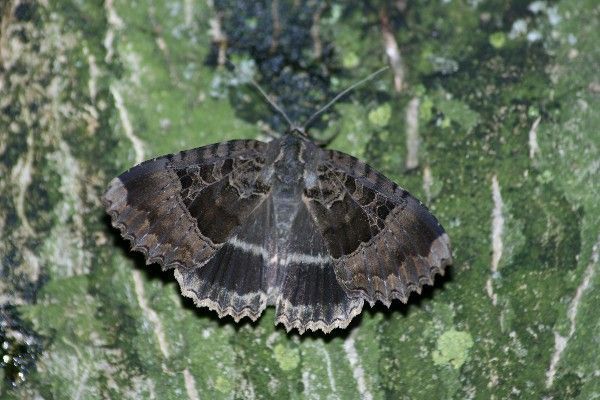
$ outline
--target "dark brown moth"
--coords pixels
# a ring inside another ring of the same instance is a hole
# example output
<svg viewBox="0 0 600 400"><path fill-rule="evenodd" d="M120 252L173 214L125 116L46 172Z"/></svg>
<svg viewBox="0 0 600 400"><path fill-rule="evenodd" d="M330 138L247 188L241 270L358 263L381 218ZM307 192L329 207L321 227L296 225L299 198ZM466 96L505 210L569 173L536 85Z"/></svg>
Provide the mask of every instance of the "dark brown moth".
<svg viewBox="0 0 600 400"><path fill-rule="evenodd" d="M221 318L229 314L237 321L246 316L255 321L269 304L276 306L276 323L282 323L288 331L295 328L301 333L308 329L327 333L336 328L345 328L362 309L365 301L372 305L378 300L388 307L394 298L406 303L411 292L420 293L425 284L432 285L435 274L443 274L446 266L451 264L450 241L442 226L420 201L375 170L352 156L320 147L310 139L305 130L290 123L291 129L281 137L268 142L253 140L235 140L206 146L145 161L112 180L103 198L103 202L114 226L132 243L132 249L143 253L147 263L159 263L163 269L173 269L183 295L192 298L197 306L215 310Z"/></svg>

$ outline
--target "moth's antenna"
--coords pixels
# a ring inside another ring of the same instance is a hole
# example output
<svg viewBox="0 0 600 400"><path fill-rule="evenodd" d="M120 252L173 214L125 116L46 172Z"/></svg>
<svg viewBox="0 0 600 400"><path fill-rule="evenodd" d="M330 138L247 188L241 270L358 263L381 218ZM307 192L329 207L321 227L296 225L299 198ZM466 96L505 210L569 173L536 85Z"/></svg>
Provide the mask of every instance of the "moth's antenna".
<svg viewBox="0 0 600 400"><path fill-rule="evenodd" d="M282 115L289 125L290 128L294 127L294 125L291 121L290 119L281 107L271 99L256 81L252 78L251 77L251 82L254 87L258 90L269 104L278 112Z"/></svg>
<svg viewBox="0 0 600 400"><path fill-rule="evenodd" d="M307 119L303 127L304 131L314 122L316 118L329 108L336 102L341 98L354 89L364 83L372 79L389 68L389 66L386 66L372 73L365 78L353 84L338 94L330 101L324 106Z"/></svg>
<svg viewBox="0 0 600 400"><path fill-rule="evenodd" d="M280 114L282 115L291 128L295 126L282 108L270 98L260 85L256 82L252 76L249 76L250 83L255 87L264 98L267 102L272 107ZM237 69L236 65L225 56L225 60L235 69Z"/></svg>

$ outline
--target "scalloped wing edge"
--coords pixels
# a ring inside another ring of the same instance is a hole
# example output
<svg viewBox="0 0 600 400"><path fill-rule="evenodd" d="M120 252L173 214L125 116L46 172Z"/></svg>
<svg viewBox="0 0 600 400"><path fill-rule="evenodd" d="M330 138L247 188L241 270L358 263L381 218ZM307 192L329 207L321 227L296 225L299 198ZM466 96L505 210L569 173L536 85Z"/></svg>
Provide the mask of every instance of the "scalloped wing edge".
<svg viewBox="0 0 600 400"><path fill-rule="evenodd" d="M120 223L118 220L121 213L114 207L117 202L111 200L109 197L118 197L111 194L116 191L125 191L126 196L126 189L119 177L115 177L109 184L109 187L101 199L107 213L111 219L111 226L119 230L121 236L129 242L131 251L141 252L144 256L146 266L155 263L160 265L162 270L166 270L178 267L184 267L186 266L179 261L175 260L166 264L163 256L150 256L150 249L145 246L136 245L137 237L127 231L127 227L124 223ZM121 197L124 193L120 193Z"/></svg>
<svg viewBox="0 0 600 400"><path fill-rule="evenodd" d="M205 307L217 313L220 319L226 316L231 316L235 322L239 322L242 318L247 317L254 321L255 321L260 317L267 306L267 296L263 293L259 293L261 300L261 306L256 310L254 310L250 307L246 306L239 310L237 310L232 306L223 307L217 302L207 297L200 297L192 290L186 287L186 285L182 274L177 267L174 271L174 275L179 285L181 293L184 296L192 299L194 303L197 307Z"/></svg>
<svg viewBox="0 0 600 400"><path fill-rule="evenodd" d="M356 298L352 297L350 301L356 301L356 303L345 318L336 318L330 324L323 320L309 321L302 320L299 318L289 319L286 314L277 315L275 324L283 324L287 333L294 329L298 330L298 333L301 335L307 330L315 332L320 330L327 334L338 328L342 329L346 328L355 317L361 313L364 306L364 300L361 298Z"/></svg>
<svg viewBox="0 0 600 400"><path fill-rule="evenodd" d="M453 261L449 236L445 232L432 242L429 255L430 261L429 275L425 276L418 276L418 282L407 282L405 285L406 290L402 291L397 289L397 286L392 286L387 296L377 290L374 296L370 296L365 289L352 289L348 288L345 282L340 279L339 283L350 296L360 296L372 306L379 302L389 308L394 299L398 300L405 304L407 303L412 293L416 293L420 295L424 286L433 286L436 275L444 276L446 267L452 265ZM382 281L389 281L391 276L395 281L400 279L393 274L390 274L384 279L378 276L371 276L371 279L376 279ZM443 254L432 259L430 258L432 254L439 254L440 250Z"/></svg>

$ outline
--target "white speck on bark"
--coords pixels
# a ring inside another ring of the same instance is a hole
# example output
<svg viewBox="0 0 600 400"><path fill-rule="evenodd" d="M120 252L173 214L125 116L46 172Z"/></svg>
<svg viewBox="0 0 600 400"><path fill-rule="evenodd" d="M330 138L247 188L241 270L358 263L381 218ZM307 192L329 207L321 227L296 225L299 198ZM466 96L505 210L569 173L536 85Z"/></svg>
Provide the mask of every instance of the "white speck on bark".
<svg viewBox="0 0 600 400"><path fill-rule="evenodd" d="M592 250L592 258L583 275L583 279L577 288L574 296L568 309L567 314L570 324L569 331L566 337L555 331L554 333L555 341L554 352L548 369L546 373L546 387L548 388L553 385L559 363L563 353L569 341L576 331L576 320L577 314L581 300L585 291L589 288L596 270L600 256L600 236Z"/></svg>
<svg viewBox="0 0 600 400"><path fill-rule="evenodd" d="M494 291L493 284L493 280L497 276L499 263L503 252L503 238L504 224L505 222L503 213L504 205L498 180L497 175L493 175L492 180L492 198L494 206L492 212L492 229L491 233L492 249L491 274L486 283L486 291L491 300L493 305L497 305L497 295Z"/></svg>
<svg viewBox="0 0 600 400"><path fill-rule="evenodd" d="M529 157L532 159L538 154L540 149L539 148L537 140L537 130L539 125L541 121L541 117L538 117L534 122L531 127L529 133Z"/></svg>
<svg viewBox="0 0 600 400"><path fill-rule="evenodd" d="M343 346L345 353L352 369L354 379L356 379L357 387L362 400L373 400L373 395L369 391L366 383L364 370L361 364L355 345L355 337L358 331L358 328L354 328L350 334L346 339Z"/></svg>
<svg viewBox="0 0 600 400"><path fill-rule="evenodd" d="M419 119L420 99L417 97L413 97L409 102L406 111L406 137L407 155L405 163L406 168L410 170L418 167L419 162L418 155L420 143L419 130Z"/></svg>

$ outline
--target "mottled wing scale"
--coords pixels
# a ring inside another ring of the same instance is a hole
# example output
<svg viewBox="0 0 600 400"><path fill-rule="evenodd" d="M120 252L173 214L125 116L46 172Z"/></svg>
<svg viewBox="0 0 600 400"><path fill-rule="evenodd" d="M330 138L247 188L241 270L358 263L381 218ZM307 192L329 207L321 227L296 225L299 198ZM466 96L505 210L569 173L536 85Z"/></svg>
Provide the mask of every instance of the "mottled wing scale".
<svg viewBox="0 0 600 400"><path fill-rule="evenodd" d="M158 262L165 269L174 267L183 294L192 298L197 304L216 310L220 316L231 315L236 319L246 316L256 319L266 305L262 279L264 260L258 259L251 253L234 248L229 237L248 236L256 232L267 232L271 229L266 202L270 188L264 175L266 144L250 140L237 140L208 146L150 160L132 168L111 182L103 200L113 223L132 244L132 249L144 253L147 263ZM234 296L227 288L239 289ZM251 224L244 225L247 220L252 220Z"/></svg>
<svg viewBox="0 0 600 400"><path fill-rule="evenodd" d="M412 291L420 292L424 284L432 284L435 273L443 274L444 267L452 263L449 239L435 217L415 198L381 174L355 158L337 151L321 150L321 161L317 167L317 178L313 187L306 188L304 197L314 221L324 238L325 242L333 257L337 279L350 296L359 296L372 304L378 300L388 306L393 298L406 302Z"/></svg>

